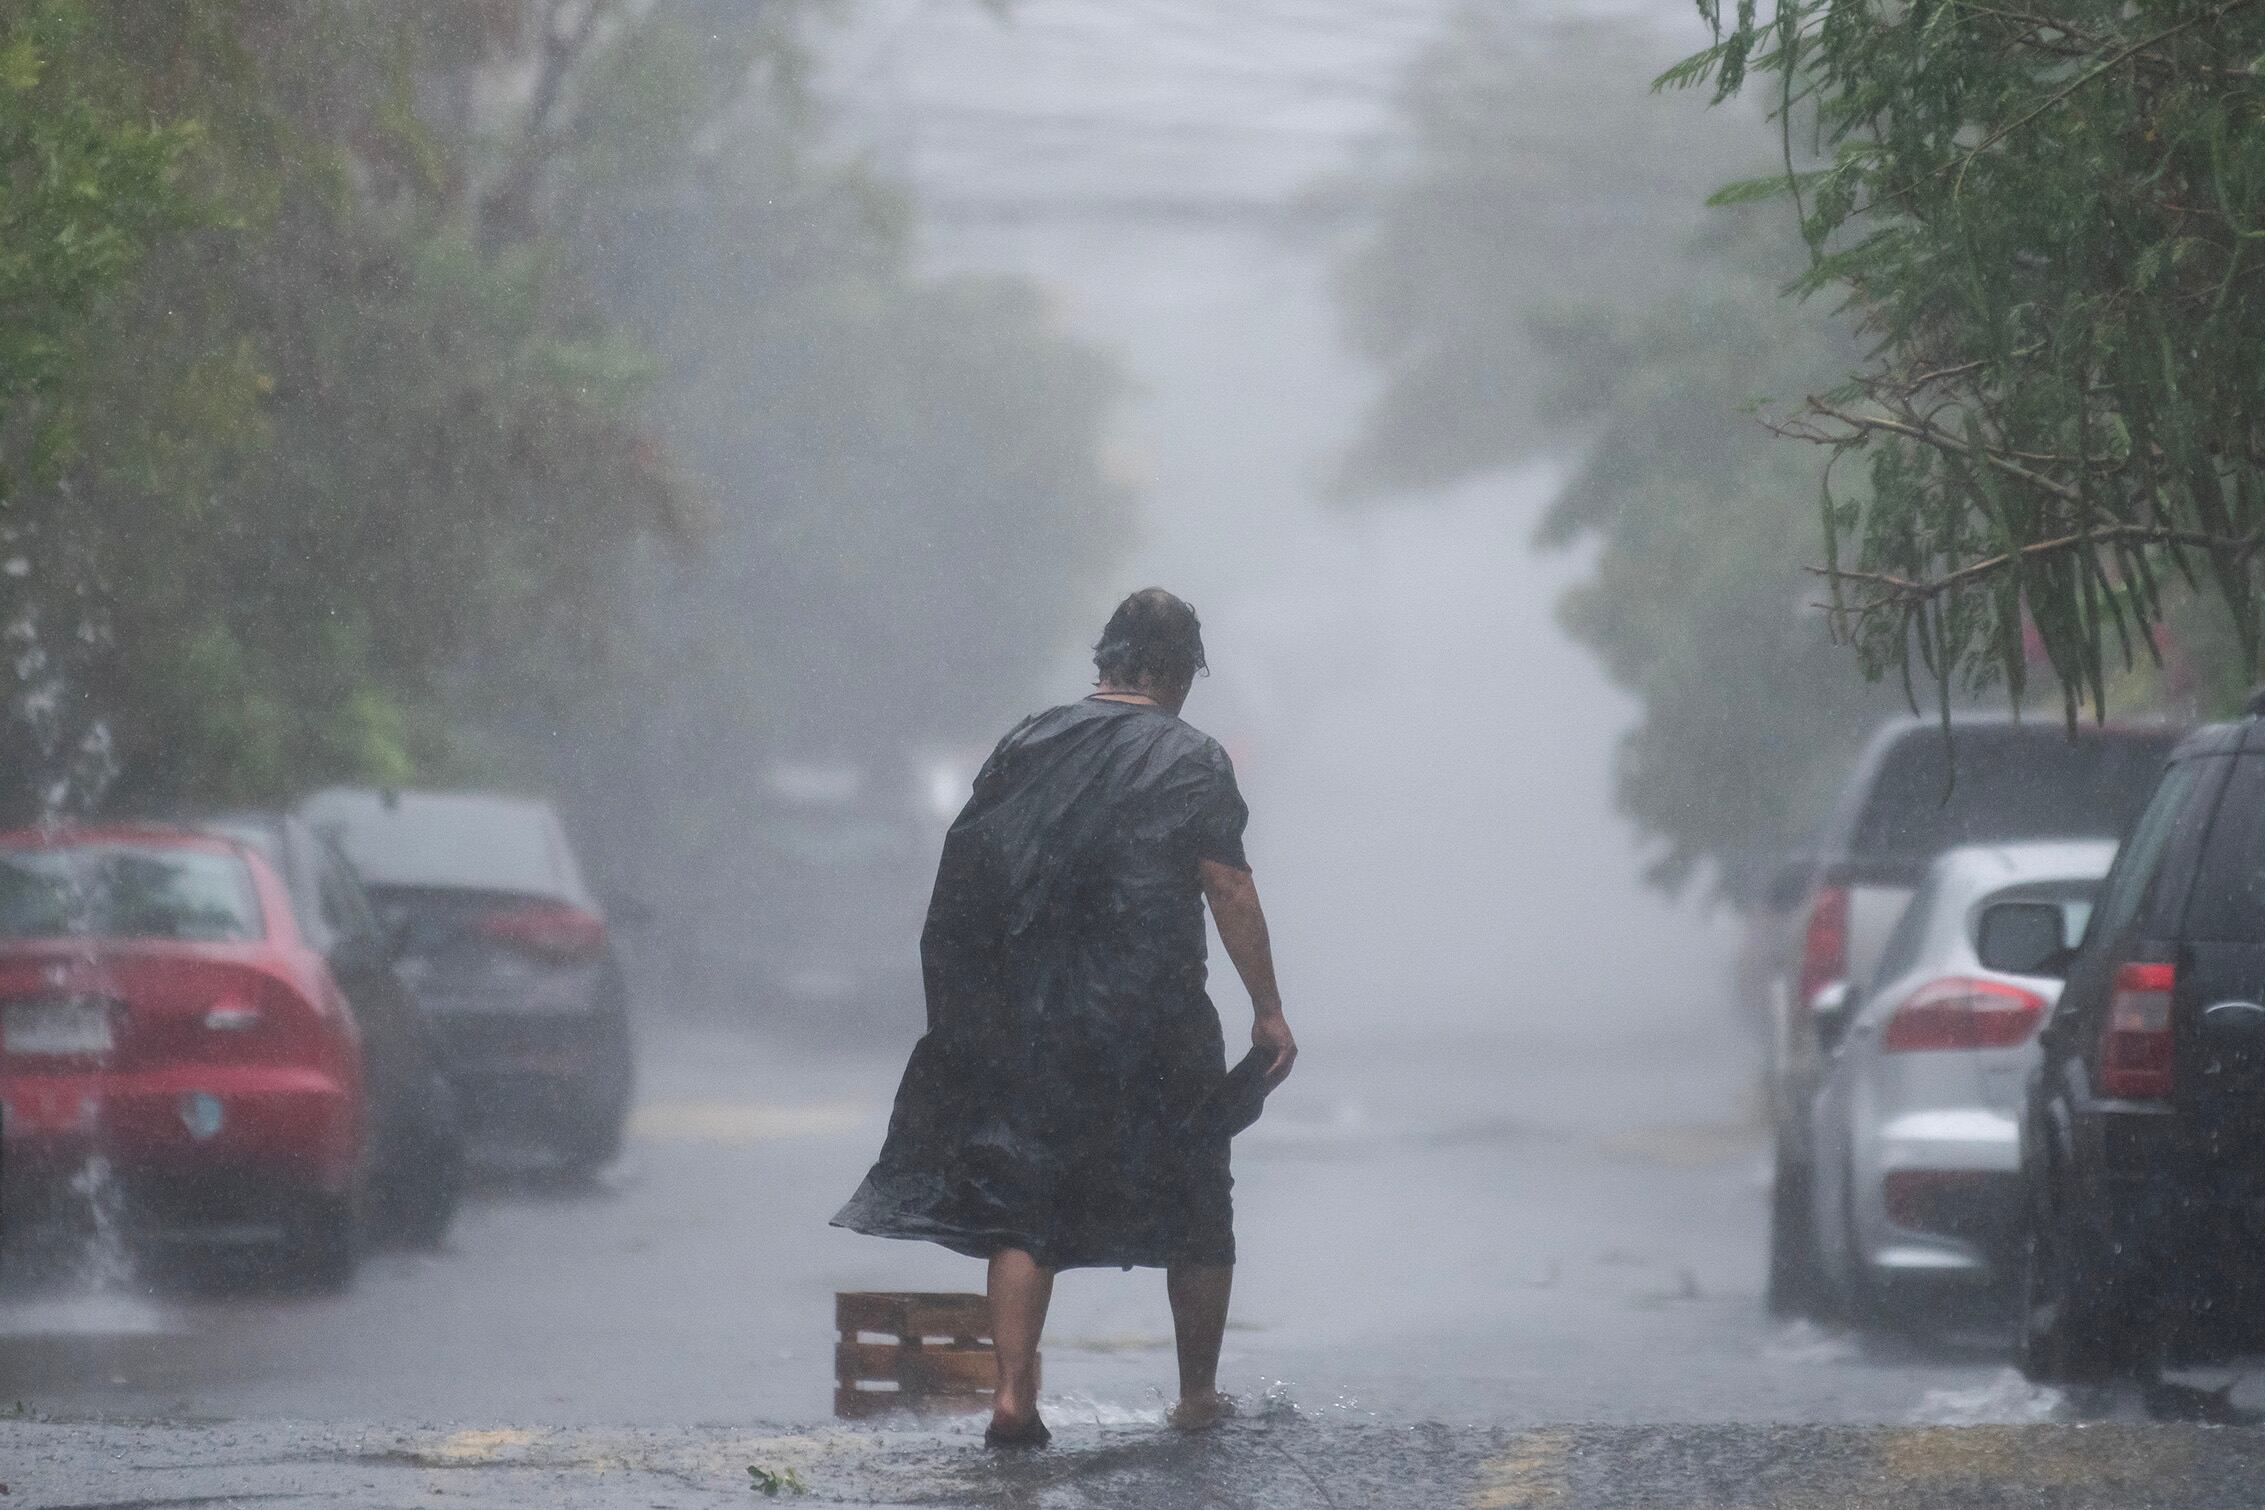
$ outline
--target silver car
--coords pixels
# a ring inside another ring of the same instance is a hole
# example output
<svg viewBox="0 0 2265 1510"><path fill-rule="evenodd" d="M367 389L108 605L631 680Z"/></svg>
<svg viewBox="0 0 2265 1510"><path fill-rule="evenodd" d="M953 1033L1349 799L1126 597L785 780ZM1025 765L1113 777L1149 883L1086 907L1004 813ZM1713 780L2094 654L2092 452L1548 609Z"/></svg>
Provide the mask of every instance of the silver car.
<svg viewBox="0 0 2265 1510"><path fill-rule="evenodd" d="M2010 1276L2020 1213L2018 1119L2026 1079L2036 1058L2035 1035L2059 988L2056 979L1988 970L1977 955L1977 926L1984 907L1999 901L2042 901L2060 906L2064 947L2076 943L2117 846L2101 840L1958 846L1935 859L1882 950L1868 986L1851 1001L1838 1023L1819 1022L1833 1044L1811 1111L1816 1164L1811 1210L1824 1267L1851 1320L1872 1325L1914 1314L1910 1303L1945 1287L1986 1288Z"/></svg>

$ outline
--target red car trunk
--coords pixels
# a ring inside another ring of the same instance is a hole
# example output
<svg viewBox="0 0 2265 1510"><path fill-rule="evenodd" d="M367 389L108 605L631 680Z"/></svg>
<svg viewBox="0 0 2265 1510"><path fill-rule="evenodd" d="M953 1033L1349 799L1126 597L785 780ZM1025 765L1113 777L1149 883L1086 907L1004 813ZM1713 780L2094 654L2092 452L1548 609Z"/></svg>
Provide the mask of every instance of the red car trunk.
<svg viewBox="0 0 2265 1510"><path fill-rule="evenodd" d="M0 1126L7 1138L10 1175L67 1166L98 1152L133 1183L177 1193L219 1176L239 1187L340 1195L351 1188L362 1153L365 1121L358 1035L350 1012L322 960L297 937L281 882L256 857L220 846L248 866L260 904L263 937L222 941L91 937L0 938ZM213 840L157 832L88 830L31 843L0 836L0 859L13 850L122 842L160 852L172 844L213 847Z"/></svg>

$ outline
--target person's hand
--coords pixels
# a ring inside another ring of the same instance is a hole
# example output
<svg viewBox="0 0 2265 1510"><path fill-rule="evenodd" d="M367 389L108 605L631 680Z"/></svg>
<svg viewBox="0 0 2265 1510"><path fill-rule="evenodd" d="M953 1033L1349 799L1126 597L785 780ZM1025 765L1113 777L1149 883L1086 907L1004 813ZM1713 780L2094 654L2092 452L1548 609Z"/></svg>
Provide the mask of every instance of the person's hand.
<svg viewBox="0 0 2265 1510"><path fill-rule="evenodd" d="M1274 1057L1265 1077L1269 1088L1279 1085L1290 1073L1297 1054L1297 1045L1283 1015L1278 1012L1254 1019L1252 1041L1254 1048L1271 1052Z"/></svg>

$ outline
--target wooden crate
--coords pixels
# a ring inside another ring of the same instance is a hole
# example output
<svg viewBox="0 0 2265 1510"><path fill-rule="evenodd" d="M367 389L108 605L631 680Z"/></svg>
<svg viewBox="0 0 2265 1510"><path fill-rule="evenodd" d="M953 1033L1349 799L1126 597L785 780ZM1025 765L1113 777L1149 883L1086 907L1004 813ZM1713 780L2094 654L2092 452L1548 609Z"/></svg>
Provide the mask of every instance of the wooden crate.
<svg viewBox="0 0 2265 1510"><path fill-rule="evenodd" d="M937 1412L989 1410L996 1385L996 1359L985 1296L943 1292L841 1292L836 1295L837 1361L836 1417L864 1418L900 1410Z"/></svg>

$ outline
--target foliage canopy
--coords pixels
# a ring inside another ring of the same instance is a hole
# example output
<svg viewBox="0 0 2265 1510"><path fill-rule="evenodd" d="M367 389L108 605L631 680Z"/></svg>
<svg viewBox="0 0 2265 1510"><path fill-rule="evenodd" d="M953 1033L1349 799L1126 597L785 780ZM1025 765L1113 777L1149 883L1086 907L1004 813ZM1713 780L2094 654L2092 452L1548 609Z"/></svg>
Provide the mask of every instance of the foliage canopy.
<svg viewBox="0 0 2265 1510"><path fill-rule="evenodd" d="M1925 671L1942 699L2000 684L2017 700L2025 688L2030 635L2058 680L2068 716L2106 710L2114 667L2159 653L2158 632L2187 589L2223 604L2244 674L2255 676L2260 639L2258 558L2265 543L2265 415L2255 397L2265 321L2265 11L2249 0L2071 0L2048 11L1985 0L1755 0L1699 0L1716 43L1662 76L1666 86L1710 81L1719 100L1766 78L1785 139L1782 171L1724 189L1718 200L1790 194L1812 259L1794 289L1844 294L1872 353L1845 382L1815 395L1777 427L1834 453L1822 508L1831 617L1871 673ZM1845 462L1863 466L1863 488L1834 488Z"/></svg>
<svg viewBox="0 0 2265 1510"><path fill-rule="evenodd" d="M0 723L0 804L14 809L281 801L320 781L495 778L567 785L558 748L581 746L592 782L619 791L643 733L698 767L652 800L690 808L793 710L955 711L947 684L1009 681L1045 643L1123 510L1099 451L1117 380L1017 283L923 280L910 265L909 208L853 167L825 157L801 81L800 5L724 0L400 0L26 0L0 21L0 457L15 488L0 523L0 643L17 674ZM874 682L840 697L841 664Z"/></svg>
<svg viewBox="0 0 2265 1510"><path fill-rule="evenodd" d="M72 0L27 0L0 22L0 502L23 480L43 478L70 446L70 417L53 402L72 361L75 332L99 298L131 274L153 242L190 213L189 196L175 180L180 161L198 139L193 122L159 120L139 105L134 83L89 50L92 17Z"/></svg>

